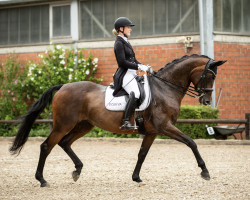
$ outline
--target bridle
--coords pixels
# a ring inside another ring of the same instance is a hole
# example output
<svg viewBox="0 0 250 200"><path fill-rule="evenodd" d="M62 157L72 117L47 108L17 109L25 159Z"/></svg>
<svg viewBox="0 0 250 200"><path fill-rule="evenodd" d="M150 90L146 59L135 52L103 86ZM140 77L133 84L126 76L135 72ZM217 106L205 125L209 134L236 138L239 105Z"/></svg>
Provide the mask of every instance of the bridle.
<svg viewBox="0 0 250 200"><path fill-rule="evenodd" d="M212 59L210 59L207 63L205 69L202 74L200 79L196 85L195 86L195 90L198 92L199 96L203 96L207 93L205 92L211 92L214 90L211 88L207 88L207 75L208 73L212 74L212 79L215 80L217 72L216 70L214 71L209 68L211 63L215 61ZM200 87L199 88L197 87L200 83Z"/></svg>
<svg viewBox="0 0 250 200"><path fill-rule="evenodd" d="M195 86L184 87L186 86L179 85L173 82L163 79L160 77L155 73L149 74L152 76L158 79L166 84L170 84L176 87L178 91L191 97L195 98L199 98L203 96L208 92L212 92L214 90L211 88L207 88L207 75L208 73L212 74L212 78L215 79L216 77L217 71L215 70L214 72L211 68L210 70L210 64L215 61L213 59L209 59L202 74L200 79L196 85L195 83ZM182 90L183 88L184 90L184 91ZM198 86L199 84L199 88Z"/></svg>

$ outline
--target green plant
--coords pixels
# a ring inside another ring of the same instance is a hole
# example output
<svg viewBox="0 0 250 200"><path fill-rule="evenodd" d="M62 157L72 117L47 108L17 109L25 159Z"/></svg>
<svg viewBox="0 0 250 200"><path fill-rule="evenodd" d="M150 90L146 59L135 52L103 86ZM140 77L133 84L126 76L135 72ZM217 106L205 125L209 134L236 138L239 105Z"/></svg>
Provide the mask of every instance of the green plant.
<svg viewBox="0 0 250 200"><path fill-rule="evenodd" d="M118 134L109 132L101 129L97 127L94 127L90 132L85 135L85 137L108 137L123 138L138 138L139 136L139 134Z"/></svg>
<svg viewBox="0 0 250 200"><path fill-rule="evenodd" d="M25 105L26 98L24 84L26 76L26 70L17 59L16 57L12 56L8 56L5 63L0 62L0 86L1 84L0 93L0 119L7 120L12 119L25 113L27 108L26 103Z"/></svg>
<svg viewBox="0 0 250 200"><path fill-rule="evenodd" d="M217 108L213 108L209 106L197 105L194 106L190 105L182 105L181 108L180 113L178 119L217 119L218 117L219 111ZM209 136L206 129L205 124L176 124L177 129L178 128L184 133L194 139L203 138L211 138L214 136ZM213 126L217 124L215 124L211 124L208 126Z"/></svg>
<svg viewBox="0 0 250 200"><path fill-rule="evenodd" d="M86 59L81 51L76 52L72 49L65 49L60 45L53 45L53 50L47 50L44 54L40 54L41 62L37 63L31 62L28 63L28 72L26 81L25 86L30 90L30 94L29 98L34 99L38 99L42 93L46 90L51 87L55 85L68 83L87 80L92 81L98 83L102 81L102 78L96 78L95 76L97 69L98 64L98 60L91 55L88 57Z"/></svg>
<svg viewBox="0 0 250 200"><path fill-rule="evenodd" d="M0 119L3 120L8 120L13 119L25 113L27 108L26 104L23 102L27 99L25 99L24 82L26 76L25 75L26 71L16 57L9 55L11 56L8 56L5 62L0 61ZM8 124L0 124L0 135L1 137L2 133L8 131L12 129L10 125Z"/></svg>
<svg viewBox="0 0 250 200"><path fill-rule="evenodd" d="M91 55L88 57L86 59L81 51L76 52L72 49L65 49L60 45L53 45L53 50L47 50L44 54L40 54L41 62L37 63L29 62L28 67L28 72L26 81L25 86L29 92L28 98L32 101L38 99L44 92L44 91L53 86L56 85L74 82L81 81L92 81L98 83L102 81L102 78L96 78L95 76L97 69L98 64L98 60ZM51 105L41 114L41 118L48 118L50 112L52 112Z"/></svg>
<svg viewBox="0 0 250 200"><path fill-rule="evenodd" d="M85 57L80 49L77 53L72 49L65 49L60 45L53 45L52 49L47 51L43 54L39 55L41 59L40 62L29 61L28 63L20 63L17 56L9 56L5 62L0 61L0 119L5 120L14 119L26 113L27 111L27 104L30 104L39 98L46 90L55 85L87 80L98 83L102 82L102 78L96 78L95 76L98 65L98 59L93 57L92 55ZM13 128L9 125L3 124L5 125L0 125L0 136L8 134ZM42 118L48 118L51 111L51 105L41 115Z"/></svg>

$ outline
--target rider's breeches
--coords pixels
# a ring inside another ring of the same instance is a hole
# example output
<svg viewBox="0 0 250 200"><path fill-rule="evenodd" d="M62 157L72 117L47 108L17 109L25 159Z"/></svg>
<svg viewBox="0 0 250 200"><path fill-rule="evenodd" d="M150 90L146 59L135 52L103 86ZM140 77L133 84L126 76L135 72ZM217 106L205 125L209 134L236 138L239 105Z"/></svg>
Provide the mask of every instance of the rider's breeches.
<svg viewBox="0 0 250 200"><path fill-rule="evenodd" d="M127 93L129 94L133 91L135 95L135 98L139 99L140 95L140 93L136 79L135 79L137 75L135 70L128 69L123 79L123 84L122 86Z"/></svg>

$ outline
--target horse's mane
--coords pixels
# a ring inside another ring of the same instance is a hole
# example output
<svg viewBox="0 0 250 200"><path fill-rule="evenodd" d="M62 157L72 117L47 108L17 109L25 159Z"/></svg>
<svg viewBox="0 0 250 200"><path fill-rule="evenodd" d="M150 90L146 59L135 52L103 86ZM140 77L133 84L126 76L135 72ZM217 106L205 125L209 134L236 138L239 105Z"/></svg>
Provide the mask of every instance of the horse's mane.
<svg viewBox="0 0 250 200"><path fill-rule="evenodd" d="M195 57L201 57L210 59L209 57L204 55L193 54L191 55L186 55L180 58L178 58L169 63L168 63L162 68L157 71L157 73L159 73L164 70L164 69L174 65L178 63L183 61L184 60Z"/></svg>

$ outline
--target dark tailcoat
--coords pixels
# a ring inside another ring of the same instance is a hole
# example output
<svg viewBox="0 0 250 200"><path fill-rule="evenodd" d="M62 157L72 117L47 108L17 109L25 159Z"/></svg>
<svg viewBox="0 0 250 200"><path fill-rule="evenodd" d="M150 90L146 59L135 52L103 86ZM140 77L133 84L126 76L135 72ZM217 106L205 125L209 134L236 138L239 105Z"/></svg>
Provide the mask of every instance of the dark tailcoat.
<svg viewBox="0 0 250 200"><path fill-rule="evenodd" d="M141 63L137 61L135 57L135 54L131 45L122 38L123 37L117 36L114 47L114 50L116 58L118 64L118 68L113 78L114 78L114 85L115 89L113 93L114 96L120 96L127 93L122 88L123 79L128 69L131 69L138 70L138 64L140 64Z"/></svg>

